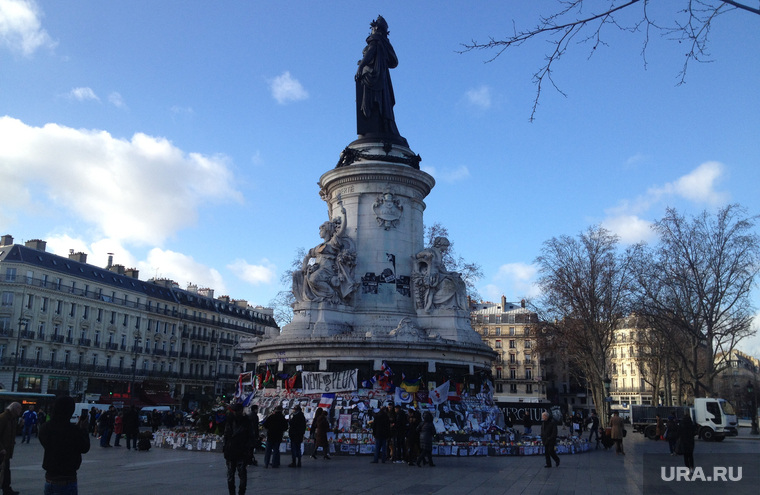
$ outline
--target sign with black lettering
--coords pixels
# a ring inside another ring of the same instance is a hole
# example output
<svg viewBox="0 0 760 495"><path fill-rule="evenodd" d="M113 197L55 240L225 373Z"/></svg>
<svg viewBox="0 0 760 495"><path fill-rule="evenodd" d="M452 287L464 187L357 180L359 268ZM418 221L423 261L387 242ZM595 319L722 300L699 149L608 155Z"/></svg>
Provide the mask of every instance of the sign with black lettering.
<svg viewBox="0 0 760 495"><path fill-rule="evenodd" d="M358 387L357 379L358 375L358 369L333 372L310 372L304 371L301 375L303 394L309 394L356 391Z"/></svg>

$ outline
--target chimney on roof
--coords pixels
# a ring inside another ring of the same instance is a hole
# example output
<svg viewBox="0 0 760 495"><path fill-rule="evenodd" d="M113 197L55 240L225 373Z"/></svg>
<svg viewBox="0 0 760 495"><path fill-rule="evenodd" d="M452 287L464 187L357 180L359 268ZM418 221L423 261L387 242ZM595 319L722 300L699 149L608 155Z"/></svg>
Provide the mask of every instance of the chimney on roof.
<svg viewBox="0 0 760 495"><path fill-rule="evenodd" d="M521 307L524 308L526 307L526 301L527 300L523 299L521 301Z"/></svg>
<svg viewBox="0 0 760 495"><path fill-rule="evenodd" d="M505 313L506 309L507 302L506 298L503 294L501 297L501 311Z"/></svg>
<svg viewBox="0 0 760 495"><path fill-rule="evenodd" d="M110 264L109 262L109 266L108 270L115 273L122 275L124 275L125 271L125 269L124 265L118 264Z"/></svg>
<svg viewBox="0 0 760 495"><path fill-rule="evenodd" d="M75 253L73 249L70 249L68 259L76 261L82 263L86 263L87 261L87 254L82 252L77 252Z"/></svg>
<svg viewBox="0 0 760 495"><path fill-rule="evenodd" d="M113 264L113 260L114 254L112 253L107 253L108 255L108 262L106 268L106 269L110 269Z"/></svg>
<svg viewBox="0 0 760 495"><path fill-rule="evenodd" d="M208 288L202 288L198 289L198 294L205 297L212 298L214 297L214 289Z"/></svg>
<svg viewBox="0 0 760 495"><path fill-rule="evenodd" d="M45 252L46 248L46 241L45 241L38 239L34 239L27 241L25 244L26 247Z"/></svg>
<svg viewBox="0 0 760 495"><path fill-rule="evenodd" d="M14 241L13 236L9 235L4 235L0 237L0 246L9 246L13 245Z"/></svg>
<svg viewBox="0 0 760 495"><path fill-rule="evenodd" d="M139 277L139 270L135 268L129 268L125 270L124 275L131 278L138 279Z"/></svg>

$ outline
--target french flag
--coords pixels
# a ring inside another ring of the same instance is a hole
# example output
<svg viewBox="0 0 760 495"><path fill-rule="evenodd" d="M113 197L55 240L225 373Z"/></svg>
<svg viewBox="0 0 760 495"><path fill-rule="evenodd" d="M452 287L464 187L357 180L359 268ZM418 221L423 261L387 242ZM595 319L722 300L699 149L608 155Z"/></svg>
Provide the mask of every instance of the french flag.
<svg viewBox="0 0 760 495"><path fill-rule="evenodd" d="M325 409L323 410L328 410L330 409L335 398L335 393L328 393L326 394L322 394L318 407Z"/></svg>

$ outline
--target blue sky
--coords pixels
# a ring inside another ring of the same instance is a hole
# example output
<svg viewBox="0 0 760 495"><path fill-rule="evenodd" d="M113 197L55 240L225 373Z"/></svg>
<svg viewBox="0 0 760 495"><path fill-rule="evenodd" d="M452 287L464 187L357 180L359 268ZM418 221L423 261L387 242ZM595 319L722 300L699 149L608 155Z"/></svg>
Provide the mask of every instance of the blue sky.
<svg viewBox="0 0 760 495"><path fill-rule="evenodd" d="M717 18L710 37L711 63L690 63L685 84L677 87L685 47L657 36L650 39L644 65L642 36L610 30L591 58L588 45L576 46L556 64L554 79L568 97L545 87L534 123L528 122L536 90L531 80L549 46L542 40L522 45L487 64L488 52L456 53L464 42L502 36L513 27L530 27L557 5L556 1L453 2L161 1L106 2L74 0L68 2L0 0L0 230L21 242L35 238L48 240L48 249L64 256L71 249L88 252L90 262L104 266L111 251L117 263L139 268L143 279L157 276L213 288L217 292L265 306L282 287L278 281L299 247L313 247L327 212L316 185L320 175L336 165L340 151L355 138L354 72L373 18L384 15L400 64L392 73L398 128L438 183L426 201L425 223L443 222L459 254L482 265L484 276L477 285L484 298L535 296L533 262L544 240L601 223L628 242L651 239L650 225L669 205L690 214L736 202L760 214L760 100L758 96L760 16L734 11ZM666 2L650 8L650 15L665 23L677 3ZM760 338L744 348L760 356Z"/></svg>

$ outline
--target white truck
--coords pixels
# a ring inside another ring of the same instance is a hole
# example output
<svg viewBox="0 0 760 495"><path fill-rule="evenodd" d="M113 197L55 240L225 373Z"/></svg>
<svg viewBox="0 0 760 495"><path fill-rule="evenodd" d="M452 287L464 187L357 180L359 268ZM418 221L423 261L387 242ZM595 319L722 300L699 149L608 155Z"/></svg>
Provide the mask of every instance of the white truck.
<svg viewBox="0 0 760 495"><path fill-rule="evenodd" d="M675 411L677 419L681 418L686 410L690 412L692 419L698 427L697 431L700 438L706 441L721 441L727 436L735 436L737 432L737 419L733 407L726 400L718 398L696 398L692 407L680 406L653 406L631 405L631 423L635 431L642 433L648 438L655 439L656 435L656 416L659 415L664 425L666 424L668 415Z"/></svg>

